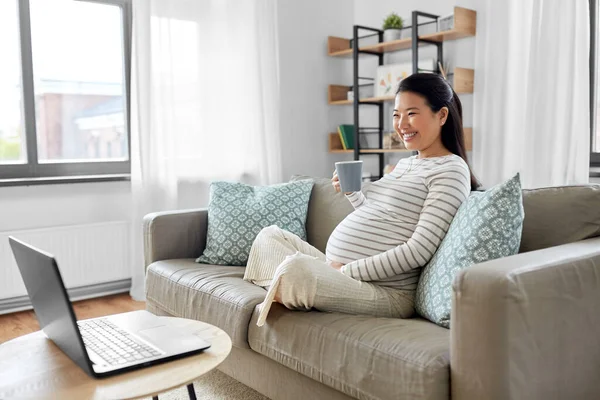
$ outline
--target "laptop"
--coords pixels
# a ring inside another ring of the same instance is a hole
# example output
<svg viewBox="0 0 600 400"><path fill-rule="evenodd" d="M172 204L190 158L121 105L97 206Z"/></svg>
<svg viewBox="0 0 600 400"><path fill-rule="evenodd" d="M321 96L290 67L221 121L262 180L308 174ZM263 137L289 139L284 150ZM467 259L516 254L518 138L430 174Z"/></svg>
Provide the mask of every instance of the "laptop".
<svg viewBox="0 0 600 400"><path fill-rule="evenodd" d="M64 286L57 262L53 256L11 236L9 242L40 326L47 337L53 341L59 348L91 377L104 377L165 362L198 353L210 347L210 343L191 332L185 332L171 327L155 315L143 310L114 315L106 317L76 321L72 306Z"/></svg>

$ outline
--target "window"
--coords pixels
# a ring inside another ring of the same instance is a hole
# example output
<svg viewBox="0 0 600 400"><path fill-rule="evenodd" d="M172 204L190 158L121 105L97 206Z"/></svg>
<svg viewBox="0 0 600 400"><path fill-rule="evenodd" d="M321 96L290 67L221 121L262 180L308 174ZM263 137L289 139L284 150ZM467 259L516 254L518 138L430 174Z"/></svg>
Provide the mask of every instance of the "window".
<svg viewBox="0 0 600 400"><path fill-rule="evenodd" d="M0 63L0 166L7 163L20 164L27 162L25 143L25 133L23 119L21 81L19 37L18 12L16 1L5 1L0 3L0 51L1 57L4 61Z"/></svg>
<svg viewBox="0 0 600 400"><path fill-rule="evenodd" d="M591 36L590 45L590 79L591 129L591 153L590 157L591 165L595 167L600 167L600 104L598 101L598 94L600 90L600 81L598 78L599 51L598 50L598 0L590 0L590 16L591 20L590 27Z"/></svg>
<svg viewBox="0 0 600 400"><path fill-rule="evenodd" d="M125 174L130 172L128 113L130 34L130 0L1 0L0 5L0 57L3 61L0 65L0 179L36 178Z"/></svg>

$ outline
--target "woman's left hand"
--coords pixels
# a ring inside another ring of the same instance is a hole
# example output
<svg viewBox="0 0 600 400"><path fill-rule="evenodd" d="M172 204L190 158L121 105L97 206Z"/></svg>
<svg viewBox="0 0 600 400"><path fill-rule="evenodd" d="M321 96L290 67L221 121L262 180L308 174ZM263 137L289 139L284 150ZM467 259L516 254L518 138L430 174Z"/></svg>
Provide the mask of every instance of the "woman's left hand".
<svg viewBox="0 0 600 400"><path fill-rule="evenodd" d="M331 261L330 264L333 268L339 271L340 271L344 264L337 262L335 262Z"/></svg>

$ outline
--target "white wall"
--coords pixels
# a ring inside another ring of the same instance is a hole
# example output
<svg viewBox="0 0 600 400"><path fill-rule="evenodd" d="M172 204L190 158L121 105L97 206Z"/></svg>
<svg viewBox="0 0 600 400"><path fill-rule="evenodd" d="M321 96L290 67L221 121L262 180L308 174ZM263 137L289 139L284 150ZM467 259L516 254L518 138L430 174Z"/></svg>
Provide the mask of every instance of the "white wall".
<svg viewBox="0 0 600 400"><path fill-rule="evenodd" d="M307 0L303 1L291 0L278 0L281 103L280 121L283 152L283 177L287 180L292 174L304 174L314 176L330 176L333 170L333 163L340 158L329 155L327 141L329 132L334 132L340 120L351 118L351 109L347 107L336 107L327 105L327 85L331 83L340 83L351 82L353 72L347 68L352 62L327 56L327 36L348 36L353 24L353 2L346 0Z"/></svg>
<svg viewBox="0 0 600 400"><path fill-rule="evenodd" d="M129 220L130 193L130 182L105 182L99 183L44 185L13 187L0 187L0 231L24 230L71 225L80 225L116 221Z"/></svg>

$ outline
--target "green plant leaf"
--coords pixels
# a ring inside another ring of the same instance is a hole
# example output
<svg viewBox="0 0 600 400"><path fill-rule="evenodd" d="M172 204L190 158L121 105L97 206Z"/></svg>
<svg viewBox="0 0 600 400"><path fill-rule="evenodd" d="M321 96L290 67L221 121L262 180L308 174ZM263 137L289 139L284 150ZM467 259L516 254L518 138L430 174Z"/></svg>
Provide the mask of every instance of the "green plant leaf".
<svg viewBox="0 0 600 400"><path fill-rule="evenodd" d="M384 19L383 27L384 31L386 29L402 29L403 25L403 19L399 16L396 13L392 12Z"/></svg>

